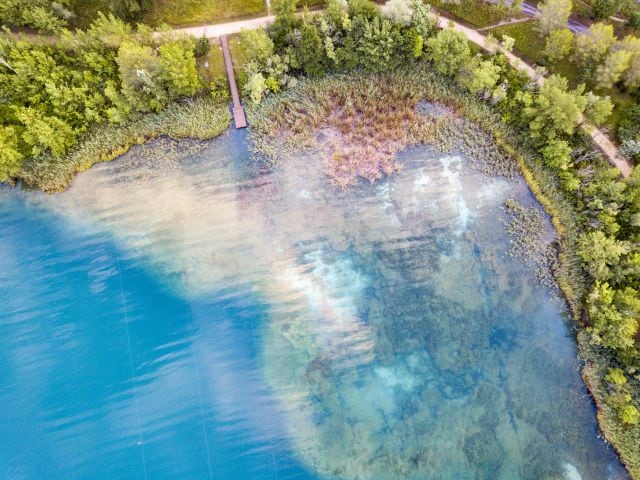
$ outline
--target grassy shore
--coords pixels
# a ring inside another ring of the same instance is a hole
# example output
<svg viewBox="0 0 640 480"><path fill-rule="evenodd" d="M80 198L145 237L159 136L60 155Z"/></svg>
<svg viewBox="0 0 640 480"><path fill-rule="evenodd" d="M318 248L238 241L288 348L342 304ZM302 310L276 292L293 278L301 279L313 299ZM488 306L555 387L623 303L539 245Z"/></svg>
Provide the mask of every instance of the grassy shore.
<svg viewBox="0 0 640 480"><path fill-rule="evenodd" d="M69 186L76 174L86 170L96 163L112 160L128 151L133 145L141 144L150 139L165 135L175 139L190 138L205 140L218 136L228 129L231 118L227 105L202 97L180 103L175 103L159 113L142 115L123 125L104 124L96 127L66 158L58 159L51 157L32 159L25 162L19 176L27 187L40 189L49 193L62 191Z"/></svg>
<svg viewBox="0 0 640 480"><path fill-rule="evenodd" d="M563 194L556 176L545 167L536 152L530 151L517 133L511 130L488 105L478 101L427 67L421 66L402 72L376 76L334 77L312 82L301 82L296 88L270 98L263 104L249 111L255 148L260 152L274 158L295 152L305 145L324 150L328 177L341 187L353 182L354 176L372 180L393 172L398 166L391 163L399 141L409 145L413 143L430 143L444 150L463 151L486 173L509 176L516 170L522 174L534 195L552 218L561 246L552 273L565 298L578 327L584 327L581 320L584 299L591 285L576 251L577 240L583 228L570 200ZM640 478L640 426L623 427L614 411L605 402L608 392L604 378L612 363L611 355L592 347L584 330L578 337L581 355L585 362L583 375L598 407L598 419L604 435L620 454L633 478ZM358 149L360 144L359 130L373 139L378 154L361 157L373 159L373 163L353 162L343 158L340 149ZM453 112L459 121L422 121L413 114L423 98L432 104L444 107L444 112ZM327 132L337 131L341 135L347 135L351 128L356 130L348 137L339 137L340 141L327 143ZM384 116L378 110L379 104L394 105L394 112ZM468 125L478 125L490 138L490 142ZM370 102L360 99L364 91ZM343 168L351 169L351 175L345 175ZM346 97L354 100L347 106ZM368 117L377 122L363 121ZM609 167L601 160L603 169Z"/></svg>

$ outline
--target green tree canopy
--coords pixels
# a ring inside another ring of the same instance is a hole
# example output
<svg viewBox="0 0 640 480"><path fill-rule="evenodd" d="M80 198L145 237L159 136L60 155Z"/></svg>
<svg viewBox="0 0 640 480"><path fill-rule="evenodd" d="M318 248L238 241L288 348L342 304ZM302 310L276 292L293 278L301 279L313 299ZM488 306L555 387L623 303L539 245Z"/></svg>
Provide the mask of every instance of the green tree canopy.
<svg viewBox="0 0 640 480"><path fill-rule="evenodd" d="M159 54L160 76L166 86L170 98L174 98L180 96L192 96L201 88L201 84L198 74L196 60L193 51L193 44L187 39L170 40L159 47Z"/></svg>
<svg viewBox="0 0 640 480"><path fill-rule="evenodd" d="M131 40L126 40L121 45L118 51L116 61L118 65L122 88L122 93L129 103L137 110L141 112L160 111L167 102L167 96L162 84L160 61L153 48L147 45L143 45Z"/></svg>
<svg viewBox="0 0 640 480"><path fill-rule="evenodd" d="M440 30L436 36L431 38L426 42L428 54L428 58L434 62L438 72L447 75L455 75L463 64L468 61L471 56L471 51L466 36L462 33L450 29Z"/></svg>
<svg viewBox="0 0 640 480"><path fill-rule="evenodd" d="M556 62L563 59L570 54L573 44L573 33L567 28L565 28L552 30L546 39L544 54L551 62Z"/></svg>
<svg viewBox="0 0 640 480"><path fill-rule="evenodd" d="M574 56L579 63L584 64L597 64L602 60L607 52L614 44L616 40L612 25L601 23L595 23L589 27L587 31L581 34L575 35L574 46Z"/></svg>
<svg viewBox="0 0 640 480"><path fill-rule="evenodd" d="M572 0L546 0L538 5L539 13L539 28L541 33L546 35L547 34L554 30L566 28L568 20L572 10Z"/></svg>
<svg viewBox="0 0 640 480"><path fill-rule="evenodd" d="M601 230L596 230L582 235L580 238L577 252L584 262L585 268L590 275L597 281L604 282L614 277L614 269L620 264L622 256L629 252L630 248L628 244L606 236Z"/></svg>
<svg viewBox="0 0 640 480"><path fill-rule="evenodd" d="M568 88L568 83L566 79L557 75L552 75L547 79L534 99L532 104L525 107L524 112L525 117L530 119L529 127L531 136L535 139L544 139L551 140L563 135L571 135L581 120L581 116L585 109L587 102L583 94L583 85L571 92Z"/></svg>

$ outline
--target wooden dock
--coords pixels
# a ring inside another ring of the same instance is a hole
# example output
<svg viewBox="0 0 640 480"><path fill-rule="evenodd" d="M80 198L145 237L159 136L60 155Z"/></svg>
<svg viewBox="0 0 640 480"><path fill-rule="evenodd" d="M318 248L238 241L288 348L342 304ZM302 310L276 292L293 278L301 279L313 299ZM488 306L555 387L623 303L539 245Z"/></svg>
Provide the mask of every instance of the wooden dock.
<svg viewBox="0 0 640 480"><path fill-rule="evenodd" d="M220 43L222 48L225 66L232 98L233 105L232 109L235 126L238 129L247 127L246 115L239 96L234 71L233 64L229 47L228 40L226 35L222 35L220 38Z"/></svg>

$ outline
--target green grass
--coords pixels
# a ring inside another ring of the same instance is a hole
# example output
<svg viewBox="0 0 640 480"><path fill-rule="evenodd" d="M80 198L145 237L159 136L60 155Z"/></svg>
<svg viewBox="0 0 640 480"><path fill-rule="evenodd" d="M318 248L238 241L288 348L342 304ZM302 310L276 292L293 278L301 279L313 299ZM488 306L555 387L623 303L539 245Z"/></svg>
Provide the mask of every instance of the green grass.
<svg viewBox="0 0 640 480"><path fill-rule="evenodd" d="M216 42L211 45L211 49L206 57L199 59L198 62L200 74L205 81L206 84L213 80L220 77L226 77L224 61L220 45ZM206 61L208 63L208 67L204 66Z"/></svg>
<svg viewBox="0 0 640 480"><path fill-rule="evenodd" d="M144 20L154 25L165 23L174 26L196 25L201 24L221 23L235 19L266 15L266 0L159 0Z"/></svg>
<svg viewBox="0 0 640 480"><path fill-rule="evenodd" d="M458 4L446 3L441 0L435 0L430 2L434 7L445 11L451 14L469 24L478 28L484 28L512 18L524 18L523 14L519 12L512 12L504 8L493 5L483 1L473 0L463 0Z"/></svg>
<svg viewBox="0 0 640 480"><path fill-rule="evenodd" d="M497 38L501 38L502 35L507 35L515 39L515 50L527 61L534 63L540 63L544 61L543 53L545 46L545 39L537 32L537 22L532 20L527 22L522 22L510 25L500 26L489 31Z"/></svg>

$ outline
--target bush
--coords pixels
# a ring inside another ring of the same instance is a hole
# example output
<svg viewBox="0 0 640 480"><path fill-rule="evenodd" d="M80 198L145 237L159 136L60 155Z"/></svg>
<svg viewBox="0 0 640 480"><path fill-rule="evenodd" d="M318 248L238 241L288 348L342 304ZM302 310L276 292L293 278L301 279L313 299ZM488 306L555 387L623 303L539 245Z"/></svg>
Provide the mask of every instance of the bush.
<svg viewBox="0 0 640 480"><path fill-rule="evenodd" d="M640 30L640 11L633 11L629 16L628 20L627 21L627 25L632 28L638 30Z"/></svg>
<svg viewBox="0 0 640 480"><path fill-rule="evenodd" d="M618 0L594 0L592 7L592 12L594 16L597 20L602 20L606 19L611 16L616 14L618 10Z"/></svg>
<svg viewBox="0 0 640 480"><path fill-rule="evenodd" d="M210 42L208 38L204 36L198 38L195 42L194 51L194 55L198 58L204 57L206 55L210 52L211 46Z"/></svg>
<svg viewBox="0 0 640 480"><path fill-rule="evenodd" d="M622 423L629 425L635 425L639 423L640 417L640 411L633 405L629 404L620 409L619 416Z"/></svg>

